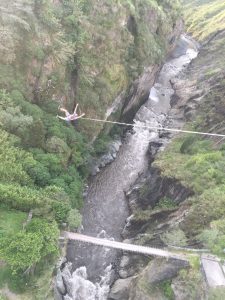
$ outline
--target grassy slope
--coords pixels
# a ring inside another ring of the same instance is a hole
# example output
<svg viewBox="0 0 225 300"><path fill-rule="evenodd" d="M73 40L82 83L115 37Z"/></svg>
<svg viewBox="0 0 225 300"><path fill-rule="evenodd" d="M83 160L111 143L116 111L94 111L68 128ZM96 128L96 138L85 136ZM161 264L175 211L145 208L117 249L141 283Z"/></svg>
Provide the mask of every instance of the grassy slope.
<svg viewBox="0 0 225 300"><path fill-rule="evenodd" d="M0 149L0 202L9 208L0 210L1 218L0 225L4 234L0 238L9 238L8 246L18 241L11 233L17 232L29 236L29 229L21 230L20 221L27 216L28 211L32 208L33 214L45 230L40 234L36 224L34 234L36 238L43 236L45 241L50 234L45 235L57 222L59 227L68 220L69 210L82 207L82 184L87 175L85 165L91 151L83 134L56 119L57 107L63 97L63 102L71 109L75 100L79 101L82 107L88 114L102 116L115 97L131 83L142 71L145 65L157 63L164 57L168 34L170 33L176 20L179 9L178 1L173 2L172 7L167 0L158 2L153 0L137 1L121 0L116 2L108 0L100 1L69 1L57 2L57 6L54 1L39 1L11 0L7 2L0 0L0 8L2 15L0 23L1 34L0 49L0 129L1 144ZM45 254L36 266L36 277L30 276L28 296L23 294L23 299L43 299L49 288L53 266L46 264ZM1 265L1 285L7 283L15 292L22 292L26 287L25 283L27 279L20 276L12 276L11 271L7 266ZM81 125L83 131L92 136L99 131L98 127ZM130 15L135 22L128 31L127 23ZM149 17L154 19L152 24L146 21ZM0 246L1 255L8 256ZM22 274L25 269L24 265L18 272ZM55 229L54 237L56 245L57 233ZM13 207L17 209L18 213L9 209ZM31 245L29 253L34 249Z"/></svg>
<svg viewBox="0 0 225 300"><path fill-rule="evenodd" d="M187 21L187 28L188 32L192 33L194 37L198 39L199 41L203 41L218 31L225 29L225 4L223 0L193 0L191 1L184 1L186 5L185 6L185 17Z"/></svg>
<svg viewBox="0 0 225 300"><path fill-rule="evenodd" d="M0 207L0 234L3 235L14 233L22 229L22 224L26 219L26 213L16 210L11 210L5 207Z"/></svg>
<svg viewBox="0 0 225 300"><path fill-rule="evenodd" d="M0 47L0 88L5 88L9 91L18 91L29 101L34 101L38 104L54 99L58 104L61 100L71 110L75 101L79 101L82 108L88 114L94 116L104 116L106 109L113 101L120 92L125 91L129 85L142 71L144 66L159 62L165 54L166 40L173 27L179 11L178 0L170 4L169 0L160 1L159 5L155 0L138 1L120 0L115 4L112 0L96 1L90 0L78 1L80 0L59 2L55 6L55 1L37 1L31 2L23 0L10 0L10 6L2 0L0 2L3 16L0 26L5 33L2 37ZM99 126L94 124L84 125L87 134L93 137L99 130ZM130 27L126 24L132 19ZM151 19L155 26L150 25ZM46 83L51 79L51 85Z"/></svg>
<svg viewBox="0 0 225 300"><path fill-rule="evenodd" d="M201 138L193 136L182 135L171 143L166 151L160 154L155 164L160 167L164 175L170 177L175 177L180 180L183 184L193 190L195 194L188 202L190 208L188 214L180 225L190 240L201 241L215 253L224 257L223 251L225 243L224 218L225 208L225 181L224 177L225 157L225 147L223 139L215 138ZM189 125L189 128L200 131L224 133L225 128L224 117L225 103L224 99L225 85L223 71L225 44L225 35L223 34L214 39L202 49L198 57L193 63L188 74L191 80L195 79L197 88L204 89L207 91L204 96L199 105L196 116ZM198 37L202 40L217 32L218 28L223 28L224 22L217 18L216 21L219 26L213 26L211 22L216 20L210 12L218 5L221 4L219 14L225 16L225 9L223 1L203 1L192 1L187 3L187 9L193 9L187 15L187 24L190 25L195 20L196 24L202 20L202 16L200 12L205 11L205 20L202 26L205 35L200 34L199 27L197 26L188 27L194 36ZM206 30L210 27L210 31Z"/></svg>
<svg viewBox="0 0 225 300"><path fill-rule="evenodd" d="M172 141L166 150L160 154L154 164L161 169L163 175L167 177L178 179L183 185L194 191L194 196L185 201L184 205L185 209L189 208L189 212L178 226L185 234L188 244L192 245L196 243L210 249L212 253L224 258L225 235L225 181L224 177L225 163L225 148L224 139L192 136L183 134ZM199 131L225 133L225 124L224 120L225 104L224 94L225 92L225 85L223 68L225 61L224 53L225 49L225 33L213 39L210 43L205 45L201 51L197 59L193 62L187 75L191 81L196 79L196 89L202 89L207 91L201 100L196 115L187 126L187 129ZM219 31L225 29L225 5L223 0L214 1L210 0L197 0L193 1L185 1L185 15L188 32L192 34L198 41L202 42L206 41ZM179 287L187 298L194 299L205 297L204 292L204 285L199 269L192 266L190 269L181 271L177 279ZM209 291L209 299L222 299L224 294L224 288L217 288Z"/></svg>

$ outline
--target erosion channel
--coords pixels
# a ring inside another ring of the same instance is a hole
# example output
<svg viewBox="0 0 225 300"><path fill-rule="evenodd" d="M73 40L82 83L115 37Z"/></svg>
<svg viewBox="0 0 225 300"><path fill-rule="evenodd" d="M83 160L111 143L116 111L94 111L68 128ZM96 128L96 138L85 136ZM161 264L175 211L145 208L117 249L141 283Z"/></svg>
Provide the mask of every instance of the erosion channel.
<svg viewBox="0 0 225 300"><path fill-rule="evenodd" d="M129 213L125 194L135 182L141 173L145 172L148 167L148 158L147 154L149 143L153 141L159 141L162 148L168 141L168 136L165 138L161 137L160 131L134 127L132 134L128 132L116 158L112 163L104 168L98 175L94 176L90 179L88 192L82 213L83 215L83 225L82 234L101 237L120 241L122 231ZM73 283L66 290L64 299L107 299L110 285L114 279L114 271L113 266L119 251L113 250L72 241L68 242L67 255L68 261L72 262L72 267L69 272L73 272ZM182 35L176 47L168 60L161 69L155 84L151 89L148 101L140 108L135 117L134 124L141 124L158 127L163 126L174 127L178 128L182 126L182 121L173 120L173 114L171 110L171 104L174 93L172 86L173 79L180 75L192 60L196 57L198 52L196 43L186 35Z"/></svg>

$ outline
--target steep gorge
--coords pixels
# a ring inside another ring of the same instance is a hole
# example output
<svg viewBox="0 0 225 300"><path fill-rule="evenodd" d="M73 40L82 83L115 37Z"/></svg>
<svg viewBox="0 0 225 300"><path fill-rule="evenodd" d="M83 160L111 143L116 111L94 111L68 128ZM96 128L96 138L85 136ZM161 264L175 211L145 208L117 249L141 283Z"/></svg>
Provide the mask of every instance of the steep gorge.
<svg viewBox="0 0 225 300"><path fill-rule="evenodd" d="M127 195L132 214L123 233L124 237L135 243L160 247L188 247L196 249L208 248L211 253L224 257L224 163L224 138L206 136L202 138L188 135L180 134L169 143L163 152L157 150L163 144L159 142L149 144L149 158L150 168L147 173L142 175ZM198 131L224 133L224 73L223 69L224 61L224 22L218 17L224 15L224 1L219 1L187 1L187 22L190 33L199 38L201 44L198 57L192 61L187 71L179 78L173 79L172 84L175 91L171 113L177 115L178 122L185 120L187 129ZM119 270L120 279L112 286L111 299L120 299L122 294L124 299L224 299L224 287L209 288L197 265L193 264L192 266L177 273L176 262L166 263L156 259L148 263L141 256L125 254L121 260ZM168 138L168 134L162 131L162 138ZM142 265L147 265L144 270ZM196 7L195 13L192 8Z"/></svg>
<svg viewBox="0 0 225 300"><path fill-rule="evenodd" d="M1 266L0 286L6 297L16 297L23 299L52 297L51 280L53 268L57 254L57 241L60 229L67 227L72 228L79 226L81 217L78 211L82 206L83 201L82 197L83 187L88 175L87 163L91 155L96 155L89 140L94 140L101 130L102 126L81 121L77 130L56 119L57 109L60 104L71 110L78 101L83 112L92 117L105 117L106 112L116 98L120 97L120 108L110 118L119 119L122 114L126 120L133 114L147 98L149 89L153 84L155 76L167 54L173 47L182 29L182 23L179 18L180 8L178 1L116 1L79 1L11 0L6 2L2 0L0 6L1 43L0 48L0 101L1 141L0 154L1 164L0 187L0 218L1 241L0 246ZM10 294L8 288L20 295Z"/></svg>
<svg viewBox="0 0 225 300"><path fill-rule="evenodd" d="M52 299L52 265L50 257L57 252L58 227L63 228L72 218L71 229L80 218L76 209L81 209L83 185L88 175L86 165L92 150L88 141L95 139L103 127L81 120L78 132L55 119L59 103L72 110L75 102L79 102L82 109L88 116L104 118L107 110L116 100L120 99L118 107L109 118L118 120L131 121L139 108L148 98L149 92L162 65L171 53L182 30L178 1L162 0L128 1L52 1L0 0L1 43L0 48L0 104L1 138L0 157L1 161L0 192L0 237L1 241L0 254L0 300L2 291L10 299ZM123 238L129 238L131 242L160 247L171 246L189 246L197 248L208 247L211 252L224 257L224 140L215 138L197 139L193 136L179 136L168 143L172 136L160 131L158 140L150 143L143 174L129 174L132 178L139 177L132 188L127 187L124 195L132 213L123 232ZM224 133L224 52L225 48L224 21L224 0L206 1L184 1L188 31L201 43L200 55L190 65L185 73L170 82L175 93L169 102L172 106L169 115L156 119L160 123L166 116L166 125L181 126L185 121L187 127L195 130ZM216 299L224 294L224 290L209 291L199 271L198 262L189 268L177 262L168 262L124 253L116 268L116 280L111 290L110 299L178 299ZM27 247L22 254L25 260L14 260L14 241L22 244L26 241ZM31 274L23 279L10 276L5 261L21 272L27 271ZM102 216L102 222L107 222L111 237L114 221ZM115 236L119 239L124 221L118 218L119 228ZM27 213L33 211L32 223L26 227ZM76 275L78 281L86 273L82 268ZM137 160L140 149L136 148L132 159ZM12 294L6 289L7 285L14 291L23 295ZM108 286L112 281L103 278L102 283ZM32 276L36 265L36 279ZM158 151L162 144L165 152ZM123 147L133 147L131 142ZM94 265L99 271L103 266ZM121 162L114 172L123 165ZM106 127L106 137L110 129ZM102 170L103 178L107 170ZM95 218L90 216L89 223ZM129 139L135 139L135 133ZM41 263L35 259L41 257ZM83 264L82 260L75 267Z"/></svg>

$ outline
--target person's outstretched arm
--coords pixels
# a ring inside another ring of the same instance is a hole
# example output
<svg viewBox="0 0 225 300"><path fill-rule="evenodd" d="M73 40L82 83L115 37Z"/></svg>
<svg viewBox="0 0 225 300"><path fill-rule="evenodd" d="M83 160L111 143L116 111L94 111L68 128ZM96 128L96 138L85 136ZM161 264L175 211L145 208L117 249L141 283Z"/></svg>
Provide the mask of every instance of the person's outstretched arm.
<svg viewBox="0 0 225 300"><path fill-rule="evenodd" d="M79 104L76 104L76 106L74 110L74 115L76 112Z"/></svg>
<svg viewBox="0 0 225 300"><path fill-rule="evenodd" d="M59 116L58 114L57 117L58 118L59 118L63 120L67 120L67 118Z"/></svg>
<svg viewBox="0 0 225 300"><path fill-rule="evenodd" d="M66 117L67 115L68 117L69 113L65 108L60 107L59 110L65 113Z"/></svg>
<svg viewBox="0 0 225 300"><path fill-rule="evenodd" d="M84 115L85 117L85 113L82 114L76 118L76 120L83 117Z"/></svg>

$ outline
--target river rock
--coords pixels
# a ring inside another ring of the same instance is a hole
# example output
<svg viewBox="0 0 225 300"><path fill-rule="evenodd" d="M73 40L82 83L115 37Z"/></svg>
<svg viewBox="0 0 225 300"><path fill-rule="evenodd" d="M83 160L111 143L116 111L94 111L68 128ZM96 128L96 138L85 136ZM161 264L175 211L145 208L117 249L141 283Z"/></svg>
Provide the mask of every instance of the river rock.
<svg viewBox="0 0 225 300"><path fill-rule="evenodd" d="M67 263L66 265L62 271L62 278L67 291L69 295L72 295L73 291L72 276L70 271L70 267Z"/></svg>
<svg viewBox="0 0 225 300"><path fill-rule="evenodd" d="M146 257L142 255L138 255L138 254L133 253L131 254L122 256L119 267L119 273L120 277L124 279L135 275L142 270L144 266L148 263L149 259Z"/></svg>
<svg viewBox="0 0 225 300"><path fill-rule="evenodd" d="M90 166L91 171L91 175L94 176L98 173L99 173L101 168L103 168L107 165L111 163L116 157L122 143L121 139L117 139L117 140L110 142L107 147L106 153L104 154L99 158L94 161L90 162L91 168Z"/></svg>
<svg viewBox="0 0 225 300"><path fill-rule="evenodd" d="M66 291L63 280L62 274L60 270L58 270L57 275L55 281L56 286L57 288L60 293L60 294L64 295L66 292Z"/></svg>
<svg viewBox="0 0 225 300"><path fill-rule="evenodd" d="M57 288L55 284L54 291L54 300L64 300L62 295Z"/></svg>
<svg viewBox="0 0 225 300"><path fill-rule="evenodd" d="M161 147L162 147L163 143L164 142L160 141L160 139L154 141L151 141L149 144L148 152L150 160L151 163L154 160L155 156Z"/></svg>
<svg viewBox="0 0 225 300"><path fill-rule="evenodd" d="M94 176L98 173L100 172L100 170L98 166L93 166L91 170L91 175Z"/></svg>
<svg viewBox="0 0 225 300"><path fill-rule="evenodd" d="M124 300L128 300L129 298L129 293L132 282L134 278L135 277L129 277L131 278L123 279L119 279L116 281L111 289L109 296L109 299L112 300L119 300L123 299Z"/></svg>
<svg viewBox="0 0 225 300"><path fill-rule="evenodd" d="M74 299L67 295L63 297L63 300L72 300Z"/></svg>

